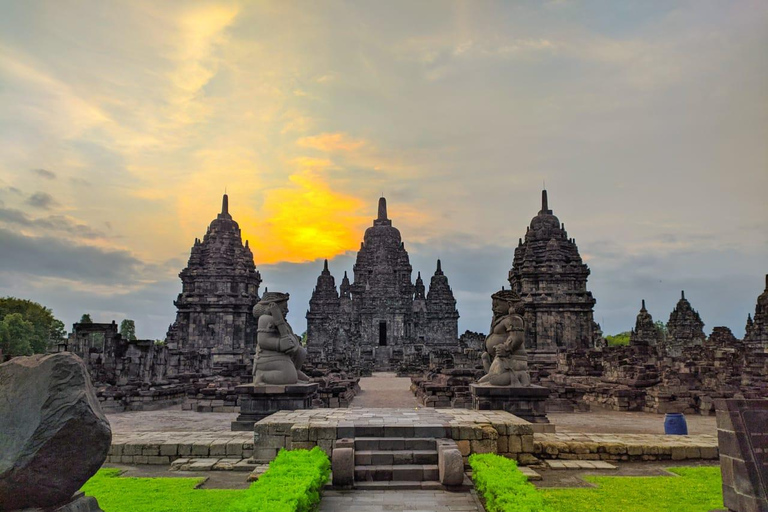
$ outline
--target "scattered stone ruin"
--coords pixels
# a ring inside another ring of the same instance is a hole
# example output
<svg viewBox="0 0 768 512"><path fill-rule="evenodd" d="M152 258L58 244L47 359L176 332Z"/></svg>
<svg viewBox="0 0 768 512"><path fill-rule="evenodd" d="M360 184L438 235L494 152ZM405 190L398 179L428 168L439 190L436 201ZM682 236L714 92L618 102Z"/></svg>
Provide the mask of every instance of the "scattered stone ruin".
<svg viewBox="0 0 768 512"><path fill-rule="evenodd" d="M680 412L714 415L714 400L729 398L753 399L763 397L768 393L768 352L763 344L748 339L738 340L727 327L715 327L708 338L702 336L703 321L683 295L670 316L672 320L666 339L655 325L643 302L630 338L630 346L575 350L559 354L557 370L541 382L554 392L550 402L560 409L571 410L591 405L622 411L641 411L657 413ZM758 311L768 294L768 289L758 299Z"/></svg>
<svg viewBox="0 0 768 512"><path fill-rule="evenodd" d="M439 260L427 292L419 272L415 284L412 281L412 268L399 231L388 217L386 200L383 196L379 201L377 217L366 231L353 268L353 280L351 284L346 272L338 290L326 262L315 287L306 316L309 360L316 364L334 363L351 371L357 369L364 374L377 370L396 370L405 366L422 371L428 367L424 362L434 352L443 351L449 354L461 353L458 335L458 313L454 296Z"/></svg>

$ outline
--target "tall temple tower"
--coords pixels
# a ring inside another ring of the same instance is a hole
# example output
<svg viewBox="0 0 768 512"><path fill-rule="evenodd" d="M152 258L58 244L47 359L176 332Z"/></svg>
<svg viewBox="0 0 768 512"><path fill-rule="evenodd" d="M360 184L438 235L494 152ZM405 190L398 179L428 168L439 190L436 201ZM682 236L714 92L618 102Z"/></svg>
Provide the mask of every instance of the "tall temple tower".
<svg viewBox="0 0 768 512"><path fill-rule="evenodd" d="M192 247L187 267L181 271L182 290L174 304L177 308L176 320L169 328L166 340L169 348L197 355L201 367L188 370L206 373L212 372L214 367L226 365L243 365L249 370L255 348L256 325L252 315L252 309L259 299L260 274L256 269L251 251L247 241L243 244L238 223L234 221L228 210L228 196L224 194L221 211L211 223L202 241L196 238Z"/></svg>
<svg viewBox="0 0 768 512"><path fill-rule="evenodd" d="M661 345L667 355L678 357L682 355L684 347L695 345L700 345L705 341L706 337L703 329L704 324L698 312L692 308L691 304L685 297L684 291L682 291L680 299L671 313L667 325L667 337Z"/></svg>
<svg viewBox="0 0 768 512"><path fill-rule="evenodd" d="M513 266L507 278L513 290L517 292L524 301L527 321L526 347L532 350L551 352L566 349L593 347L600 328L593 322L593 309L596 301L587 289L587 279L590 273L589 268L583 263L574 239L569 238L564 226L548 207L547 190L542 190L542 208L531 222L525 235L514 252Z"/></svg>
<svg viewBox="0 0 768 512"><path fill-rule="evenodd" d="M338 293L326 262L315 287L307 314L308 349L310 361L320 364L332 361L371 370L392 369L416 351L428 354L431 346L458 350L458 313L454 296L439 262L427 293L419 272L415 286L412 280L412 268L399 231L388 217L386 199L379 198L377 217L366 231L353 268L353 281L351 285L346 271Z"/></svg>
<svg viewBox="0 0 768 512"><path fill-rule="evenodd" d="M765 277L766 285L764 292L758 296L756 304L754 317L748 316L744 341L747 343L757 347L762 347L763 351L768 351L768 273Z"/></svg>

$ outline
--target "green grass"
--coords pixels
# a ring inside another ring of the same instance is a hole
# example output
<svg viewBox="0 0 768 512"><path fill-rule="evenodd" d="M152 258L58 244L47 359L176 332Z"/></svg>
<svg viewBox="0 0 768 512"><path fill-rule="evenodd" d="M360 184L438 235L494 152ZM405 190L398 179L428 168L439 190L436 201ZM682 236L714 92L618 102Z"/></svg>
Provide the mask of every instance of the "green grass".
<svg viewBox="0 0 768 512"><path fill-rule="evenodd" d="M305 450L281 451L265 473L250 488L241 490L195 489L204 478L164 478L119 477L119 469L101 469L83 487L84 494L96 497L103 512L309 512L319 501L321 488L328 480L330 473L330 462L324 452L317 447L310 451Z"/></svg>
<svg viewBox="0 0 768 512"><path fill-rule="evenodd" d="M121 471L117 469L101 469L82 488L86 495L95 496L104 512L208 512L225 510L235 499L244 494L244 490L194 489L204 478L154 478L118 477Z"/></svg>
<svg viewBox="0 0 768 512"><path fill-rule="evenodd" d="M707 512L713 509L723 508L721 489L721 477L719 467L677 467L669 470L681 476L635 477L585 476L585 480L598 485L598 488L580 488L576 489L546 488L539 489L549 507L555 512Z"/></svg>
<svg viewBox="0 0 768 512"><path fill-rule="evenodd" d="M478 491L484 497L486 510L490 512L555 512L555 510L546 506L543 497L537 490L517 468L517 462L494 454L474 454L469 457L469 462L472 468L472 477Z"/></svg>

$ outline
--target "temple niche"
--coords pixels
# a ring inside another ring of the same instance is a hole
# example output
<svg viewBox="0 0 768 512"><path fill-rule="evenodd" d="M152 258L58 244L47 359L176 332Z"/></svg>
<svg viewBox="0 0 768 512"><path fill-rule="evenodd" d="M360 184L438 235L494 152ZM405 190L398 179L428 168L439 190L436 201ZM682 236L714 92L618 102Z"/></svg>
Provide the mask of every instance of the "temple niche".
<svg viewBox="0 0 768 512"><path fill-rule="evenodd" d="M554 352L595 346L601 335L599 327L593 320L593 310L596 301L587 289L587 279L591 270L582 262L575 240L569 237L565 227L548 207L547 190L542 190L542 208L531 222L524 239L520 239L514 254L513 265L507 276L512 289L519 294L525 304L527 329L526 334L526 348L540 352Z"/></svg>
<svg viewBox="0 0 768 512"><path fill-rule="evenodd" d="M203 367L197 368L181 369L203 374L217 373L223 368L238 369L249 375L255 348L256 324L251 312L254 306L259 300L260 273L256 269L252 253L247 241L243 244L239 225L228 212L228 196L224 194L222 204L222 210L211 223L203 239L195 239L187 266L179 275L182 281L182 291L174 302L177 309L176 321L169 327L166 340L169 349L178 349L182 360L194 360L193 355L202 356Z"/></svg>
<svg viewBox="0 0 768 512"><path fill-rule="evenodd" d="M353 268L353 282L345 273L338 291L326 261L313 292L307 316L308 353L310 362L315 365L334 364L349 370L358 369L365 372L376 370L396 370L406 366L428 366L431 353L459 353L458 328L458 313L454 296L439 260L427 291L419 272L415 284L412 280L412 267L399 231L388 217L386 199L382 197L379 201L377 217L366 231Z"/></svg>

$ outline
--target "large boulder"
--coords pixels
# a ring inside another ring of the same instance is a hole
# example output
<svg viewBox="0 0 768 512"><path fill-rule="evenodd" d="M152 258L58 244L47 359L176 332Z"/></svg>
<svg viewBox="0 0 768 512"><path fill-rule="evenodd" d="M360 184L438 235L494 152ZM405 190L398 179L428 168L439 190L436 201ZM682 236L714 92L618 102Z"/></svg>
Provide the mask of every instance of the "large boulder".
<svg viewBox="0 0 768 512"><path fill-rule="evenodd" d="M50 507L68 502L81 487L104 463L111 443L110 425L101 410L85 366L81 358L69 353L15 358L0 366L0 510L6 511L34 507Z"/></svg>

